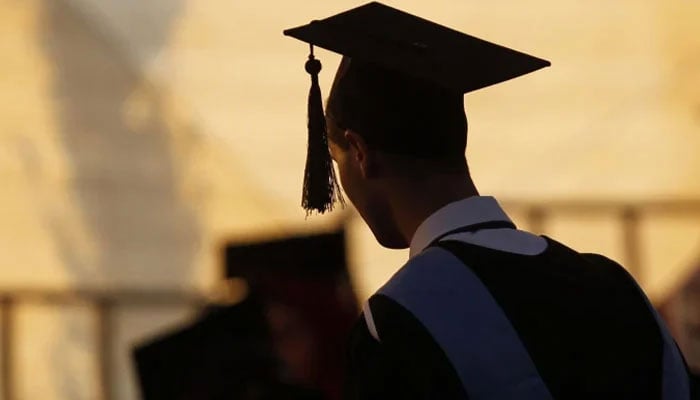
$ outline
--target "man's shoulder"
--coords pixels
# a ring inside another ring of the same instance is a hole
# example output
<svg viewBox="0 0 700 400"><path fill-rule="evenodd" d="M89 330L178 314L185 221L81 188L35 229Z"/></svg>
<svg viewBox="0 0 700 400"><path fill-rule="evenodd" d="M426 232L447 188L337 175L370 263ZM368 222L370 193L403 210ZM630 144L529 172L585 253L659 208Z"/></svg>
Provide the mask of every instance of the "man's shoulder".
<svg viewBox="0 0 700 400"><path fill-rule="evenodd" d="M438 247L431 247L426 249L422 252L412 257L402 266L397 271L375 294L389 295L398 291L426 289L425 284L431 281L430 276L436 274L443 273L457 265L462 265L459 259L448 251Z"/></svg>

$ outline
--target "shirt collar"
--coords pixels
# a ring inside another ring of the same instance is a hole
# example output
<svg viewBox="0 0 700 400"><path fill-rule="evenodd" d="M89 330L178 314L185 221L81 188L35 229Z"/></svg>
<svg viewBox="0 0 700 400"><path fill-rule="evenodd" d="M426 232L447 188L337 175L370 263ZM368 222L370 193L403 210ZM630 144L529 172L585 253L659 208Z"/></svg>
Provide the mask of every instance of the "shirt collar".
<svg viewBox="0 0 700 400"><path fill-rule="evenodd" d="M475 196L450 203L437 210L419 225L411 241L409 253L409 259L423 251L434 240L441 235L455 229L466 226L485 222L496 221L512 222L495 199L489 196Z"/></svg>

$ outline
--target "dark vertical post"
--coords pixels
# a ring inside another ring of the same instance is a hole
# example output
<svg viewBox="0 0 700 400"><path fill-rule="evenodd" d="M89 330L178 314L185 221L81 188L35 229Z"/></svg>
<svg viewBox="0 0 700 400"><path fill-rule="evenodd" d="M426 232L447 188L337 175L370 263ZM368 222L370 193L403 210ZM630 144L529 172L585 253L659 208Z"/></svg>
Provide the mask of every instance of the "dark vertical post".
<svg viewBox="0 0 700 400"><path fill-rule="evenodd" d="M527 212L527 222L529 226L528 228L532 233L539 234L543 234L545 227L545 222L547 214L544 208L540 206L531 206Z"/></svg>
<svg viewBox="0 0 700 400"><path fill-rule="evenodd" d="M3 400L14 400L15 396L14 390L13 357L14 311L14 300L10 295L0 298L0 324L2 331L2 335L1 346L2 350L0 359L0 363L2 384L2 396Z"/></svg>
<svg viewBox="0 0 700 400"><path fill-rule="evenodd" d="M643 285L643 272L641 268L641 263L640 228L639 224L640 220L639 210L632 206L626 206L622 211L623 235L623 242L625 258L625 265L628 271Z"/></svg>
<svg viewBox="0 0 700 400"><path fill-rule="evenodd" d="M96 323L96 336L98 368L98 385L100 392L100 400L111 400L113 396L112 377L112 342L113 337L112 332L112 316L113 304L111 300L105 297L99 297L95 299Z"/></svg>

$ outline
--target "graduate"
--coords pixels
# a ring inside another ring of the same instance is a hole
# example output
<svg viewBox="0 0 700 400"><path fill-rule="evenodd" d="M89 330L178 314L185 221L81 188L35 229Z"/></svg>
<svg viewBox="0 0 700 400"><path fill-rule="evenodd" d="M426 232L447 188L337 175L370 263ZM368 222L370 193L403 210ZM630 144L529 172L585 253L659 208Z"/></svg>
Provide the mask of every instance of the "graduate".
<svg viewBox="0 0 700 400"><path fill-rule="evenodd" d="M349 341L347 399L525 399L650 399L683 400L691 398L686 365L672 337L640 288L624 268L602 255L582 254L553 239L519 230L493 197L480 195L471 177L465 154L467 135L464 94L547 67L550 62L470 36L375 2L283 32L311 46L306 68L312 79L309 97L308 146L302 205L309 212L326 212L342 199L333 167L334 160L343 189L382 246L394 249L409 248L409 260L366 304ZM313 53L314 45L343 55L324 112L318 78L322 66Z"/></svg>
<svg viewBox="0 0 700 400"><path fill-rule="evenodd" d="M347 270L344 229L335 232L304 236L280 238L262 241L229 243L224 249L225 277L232 285L220 301L211 304L191 323L163 333L140 344L134 349L133 356L142 400L224 400L340 400L343 395L343 357L347 333L353 325L357 310Z"/></svg>

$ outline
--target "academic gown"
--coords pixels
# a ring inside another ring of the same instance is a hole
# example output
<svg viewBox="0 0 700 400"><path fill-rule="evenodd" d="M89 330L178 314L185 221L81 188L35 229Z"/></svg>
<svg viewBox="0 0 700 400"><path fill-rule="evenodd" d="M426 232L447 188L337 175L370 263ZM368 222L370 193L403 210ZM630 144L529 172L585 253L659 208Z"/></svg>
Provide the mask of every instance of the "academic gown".
<svg viewBox="0 0 700 400"><path fill-rule="evenodd" d="M599 399L685 400L690 398L688 371L682 356L670 334L642 291L623 267L601 255L579 253L552 239L517 230L492 197L474 197L448 205L427 219L418 229L411 244L411 259L363 306L363 314L349 337L347 399L522 399L526 400Z"/></svg>

